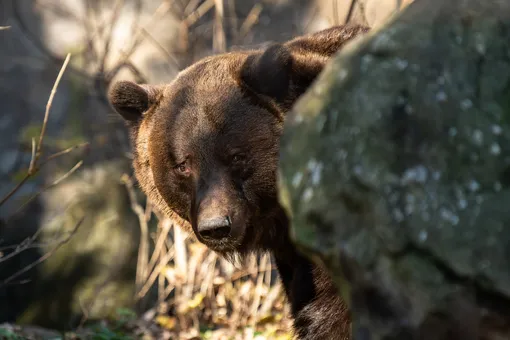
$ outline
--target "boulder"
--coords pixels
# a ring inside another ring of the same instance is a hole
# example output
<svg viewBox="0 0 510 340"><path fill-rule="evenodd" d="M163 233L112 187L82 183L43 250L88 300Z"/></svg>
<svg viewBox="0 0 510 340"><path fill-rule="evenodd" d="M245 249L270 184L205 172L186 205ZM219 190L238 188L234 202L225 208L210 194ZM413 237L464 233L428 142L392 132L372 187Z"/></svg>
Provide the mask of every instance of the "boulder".
<svg viewBox="0 0 510 340"><path fill-rule="evenodd" d="M331 62L310 90L303 96L287 119L281 146L281 201L292 216L292 237L301 250L315 261L323 263L329 270L340 292L352 310L354 339L510 339L510 143L510 5L509 1L443 0L415 1L390 21L349 45Z"/></svg>

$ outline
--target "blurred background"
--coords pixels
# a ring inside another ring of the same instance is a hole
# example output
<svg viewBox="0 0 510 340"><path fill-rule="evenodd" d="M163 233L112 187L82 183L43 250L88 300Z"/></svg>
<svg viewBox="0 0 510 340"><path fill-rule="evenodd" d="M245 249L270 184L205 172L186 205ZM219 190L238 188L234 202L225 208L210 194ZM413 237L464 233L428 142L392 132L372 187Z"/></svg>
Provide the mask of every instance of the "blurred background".
<svg viewBox="0 0 510 340"><path fill-rule="evenodd" d="M108 105L105 94L112 81L124 79L145 83L170 82L180 70L207 55L248 47L260 47L271 41L283 41L302 34L349 22L375 27L383 23L392 13L410 2L402 0L59 0L0 0L0 99L2 106L0 117L0 337L16 333L40 339L68 332L68 338L94 336L104 339L154 338L193 339L290 339L288 311L269 255L253 259L234 267L183 234L172 222L158 217L137 187L130 166L131 157L127 134L122 121ZM53 98L48 101L60 70L62 75Z"/></svg>

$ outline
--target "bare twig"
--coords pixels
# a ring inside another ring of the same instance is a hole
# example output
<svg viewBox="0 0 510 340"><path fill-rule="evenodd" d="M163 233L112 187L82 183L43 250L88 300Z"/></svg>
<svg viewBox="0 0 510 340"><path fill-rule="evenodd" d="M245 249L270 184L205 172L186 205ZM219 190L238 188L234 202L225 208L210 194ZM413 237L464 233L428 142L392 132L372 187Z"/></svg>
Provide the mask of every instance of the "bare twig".
<svg viewBox="0 0 510 340"><path fill-rule="evenodd" d="M165 254L161 259L159 263L156 267L152 272L149 277L138 292L135 298L137 300L138 300L144 297L147 293L154 282L161 272L168 263L174 256L174 252L175 251L171 250Z"/></svg>
<svg viewBox="0 0 510 340"><path fill-rule="evenodd" d="M165 55L167 59L173 63L174 65L179 66L179 62L178 61L173 54L169 53L148 31L144 28L142 30L144 37L148 39L155 47L161 51L163 55Z"/></svg>
<svg viewBox="0 0 510 340"><path fill-rule="evenodd" d="M346 24L350 23L351 20L354 13L355 6L357 2L357 0L351 0L351 3L345 19L344 22Z"/></svg>
<svg viewBox="0 0 510 340"><path fill-rule="evenodd" d="M26 250L39 247L48 246L48 243L35 243L35 242L44 229L42 228L38 228L35 233L31 236L26 238L20 243L16 245L12 245L3 247L0 247L0 252L7 250L14 249L14 251L5 256L0 257L0 262L6 261L11 258Z"/></svg>
<svg viewBox="0 0 510 340"><path fill-rule="evenodd" d="M262 299L262 291L264 287L264 279L267 273L266 272L268 262L269 259L267 254L263 254L259 267L263 274L257 276L257 282L255 286L254 293L254 297L251 306L250 314L251 316L251 322L254 326L259 317L258 312L260 303Z"/></svg>
<svg viewBox="0 0 510 340"><path fill-rule="evenodd" d="M174 230L174 244L173 244L175 251L175 263L178 274L182 276L182 277L186 277L187 271L189 266L186 248L186 242L185 244L186 237L185 233L177 226L174 225L173 232Z"/></svg>
<svg viewBox="0 0 510 340"><path fill-rule="evenodd" d="M215 17L213 29L214 31L213 47L213 51L222 53L226 51L226 39L224 27L224 9L223 0L215 0Z"/></svg>
<svg viewBox="0 0 510 340"><path fill-rule="evenodd" d="M28 199L11 215L6 219L9 220L23 210L24 207L26 206L41 194L50 188L55 186L57 185L79 169L83 163L83 161L81 160L78 162L68 171L65 174L58 178L48 185L43 187L42 189L35 193Z"/></svg>
<svg viewBox="0 0 510 340"><path fill-rule="evenodd" d="M0 282L0 287L6 285L19 276L23 274L46 260L57 251L60 247L68 242L72 238L79 228L86 217L84 215L78 222L68 236L63 239L56 244L50 251L43 255L38 259L10 276L1 283Z"/></svg>
<svg viewBox="0 0 510 340"><path fill-rule="evenodd" d="M129 59L139 45L143 40L144 37L143 32L141 27L136 33L130 46L119 61L118 64L119 65L125 66L129 64ZM166 14L171 8L171 4L172 0L164 0L158 7L151 17L149 23L155 22ZM109 71L105 78L107 83L111 80L116 74L120 68L117 67L110 71Z"/></svg>
<svg viewBox="0 0 510 340"><path fill-rule="evenodd" d="M163 251L164 246L170 230L172 226L172 222L168 219L164 219L160 224L159 222L158 228L160 232L157 239L155 248L152 255L148 265L148 272L153 271L156 264L157 259L160 258Z"/></svg>
<svg viewBox="0 0 510 340"><path fill-rule="evenodd" d="M47 104L44 118L35 154L35 159L33 163L31 162L32 167L29 168L29 174L31 174L35 169L37 162L40 157L42 153L42 147L43 141L45 134L50 111L53 101L55 95L59 84L61 79L70 60L71 55L72 54L68 53L60 70L50 94Z"/></svg>
<svg viewBox="0 0 510 340"><path fill-rule="evenodd" d="M117 22L122 8L124 4L124 0L116 0L113 8L111 17L109 21L108 32L105 40L103 52L99 66L99 73L104 74L105 69L108 56L110 52L110 47L113 35L114 28Z"/></svg>
<svg viewBox="0 0 510 340"><path fill-rule="evenodd" d="M306 32L307 32L319 13L320 13L320 10L318 5L315 1L311 6L310 13L311 13L308 17L306 22L303 25L303 31Z"/></svg>
<svg viewBox="0 0 510 340"><path fill-rule="evenodd" d="M43 168L46 164L52 160L69 153L74 150L89 145L89 143L87 142L69 148L56 153L51 155L41 162L41 163L30 176L27 174L7 196L0 203L0 205L10 198L31 176L33 176ZM39 192L35 194L28 200L24 203L11 215L6 219L7 221L19 213L22 209L24 207L44 191L53 186L59 183L66 178L72 173L76 171L78 167L82 166L82 162L79 162L68 172L60 178L48 186L44 188ZM35 149L35 141L36 140L32 139L32 159L34 159Z"/></svg>
<svg viewBox="0 0 510 340"><path fill-rule="evenodd" d="M34 175L40 170L37 163L42 153L42 144L44 139L45 133L50 111L57 88L68 64L71 56L71 54L67 54L66 58L56 79L47 102L45 114L42 125L38 143L36 147L34 142L36 141L32 140L32 156L29 167L27 173L19 183L5 196L0 200L0 207L8 200Z"/></svg>
<svg viewBox="0 0 510 340"><path fill-rule="evenodd" d="M195 23L204 15L211 9L213 8L215 4L215 0L206 0L197 8L192 12L183 20L183 24L184 24L188 27L192 26Z"/></svg>
<svg viewBox="0 0 510 340"><path fill-rule="evenodd" d="M24 34L25 38L29 40L31 44L45 56L54 64L62 64L63 60L61 56L54 55L49 49L41 40L38 35L34 34L30 29L23 15L24 12L22 4L22 1L11 1L12 5L12 11L13 19L17 22L17 27ZM83 80L85 79L89 79L90 75L76 68L71 68L67 71ZM105 98L104 93L96 93L103 99ZM106 99L102 102L107 104Z"/></svg>
<svg viewBox="0 0 510 340"><path fill-rule="evenodd" d="M87 142L83 142L85 143L78 144L63 150L55 153L46 158L45 160L41 162L40 167L39 165L40 168L52 160L67 154L75 150L75 149L88 147L90 144Z"/></svg>
<svg viewBox="0 0 510 340"><path fill-rule="evenodd" d="M338 0L332 0L333 12L333 21L335 26L336 26L340 24L339 15L338 4Z"/></svg>
<svg viewBox="0 0 510 340"><path fill-rule="evenodd" d="M252 8L243 22L240 28L237 43L241 42L242 38L243 40L252 28L257 22L258 20L263 7L261 4L257 3Z"/></svg>
<svg viewBox="0 0 510 340"><path fill-rule="evenodd" d="M0 248L0 254L5 250L14 249L14 251L13 251L7 255L3 256L0 256L0 263L9 260L9 259L14 257L26 250L39 247L41 245L33 243L35 239L34 237L30 237L26 239L20 244L9 246L4 247Z"/></svg>
<svg viewBox="0 0 510 340"><path fill-rule="evenodd" d="M3 30L7 30L11 28L11 26L0 26L0 31Z"/></svg>
<svg viewBox="0 0 510 340"><path fill-rule="evenodd" d="M228 17L230 22L230 32L232 36L234 41L237 41L239 32L238 29L238 21L235 4L235 0L227 0L228 11L229 13Z"/></svg>
<svg viewBox="0 0 510 340"><path fill-rule="evenodd" d="M149 246L148 245L148 226L147 222L145 218L145 214L144 210L137 201L133 183L132 179L127 175L123 175L121 179L127 189L131 205L131 208L138 218L141 232L140 239L137 264L136 282L137 290L140 290L145 280L147 275L148 255Z"/></svg>
<svg viewBox="0 0 510 340"><path fill-rule="evenodd" d="M0 200L0 206L1 206L13 196L28 180L31 176L27 175L19 182L18 182L16 186L5 196Z"/></svg>
<svg viewBox="0 0 510 340"><path fill-rule="evenodd" d="M281 282L277 282L274 286L271 287L269 292L266 296L259 310L259 316L263 316L269 313L275 302L282 292L282 287Z"/></svg>
<svg viewBox="0 0 510 340"><path fill-rule="evenodd" d="M34 138L31 138L31 143L32 141L31 148L31 160L29 165L29 169L33 169L35 167L36 153L36 143Z"/></svg>
<svg viewBox="0 0 510 340"><path fill-rule="evenodd" d="M183 13L185 16L189 16L192 12L196 10L200 3L200 0L189 0L183 11Z"/></svg>

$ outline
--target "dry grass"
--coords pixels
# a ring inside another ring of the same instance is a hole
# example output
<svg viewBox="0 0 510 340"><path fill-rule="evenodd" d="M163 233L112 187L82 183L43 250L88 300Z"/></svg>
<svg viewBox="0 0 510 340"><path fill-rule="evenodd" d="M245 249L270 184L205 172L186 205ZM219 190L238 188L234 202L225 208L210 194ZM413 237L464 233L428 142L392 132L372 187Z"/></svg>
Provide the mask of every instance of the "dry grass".
<svg viewBox="0 0 510 340"><path fill-rule="evenodd" d="M140 243L137 273L137 299L142 300L157 286L158 304L145 313L144 320L154 320L160 328L158 338L167 338L190 339L196 338L223 339L291 339L290 330L291 321L282 288L269 255L251 256L244 263L235 266L184 233L177 223L165 218L158 219L156 230L151 233L148 226L151 219L155 217L149 204L144 208L137 202L131 179L124 175L124 181L129 191L133 209L139 218L143 236ZM149 332L154 335L154 331Z"/></svg>

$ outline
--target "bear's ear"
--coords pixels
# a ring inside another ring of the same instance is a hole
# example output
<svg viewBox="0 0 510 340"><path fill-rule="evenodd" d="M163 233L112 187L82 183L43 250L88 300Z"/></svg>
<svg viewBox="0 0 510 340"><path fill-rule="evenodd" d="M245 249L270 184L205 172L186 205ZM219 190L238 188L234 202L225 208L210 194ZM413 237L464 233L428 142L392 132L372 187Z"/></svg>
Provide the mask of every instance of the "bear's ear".
<svg viewBox="0 0 510 340"><path fill-rule="evenodd" d="M263 52L257 54L249 55L242 67L241 72L241 81L255 92L272 98L279 102L283 102L288 95L291 79L291 75L293 63L293 58L288 48L281 44L272 44Z"/></svg>
<svg viewBox="0 0 510 340"><path fill-rule="evenodd" d="M160 92L159 87L148 85L139 85L129 81L120 81L113 84L108 92L108 97L110 102L113 107L125 120L133 122L140 120L145 112L156 102Z"/></svg>

